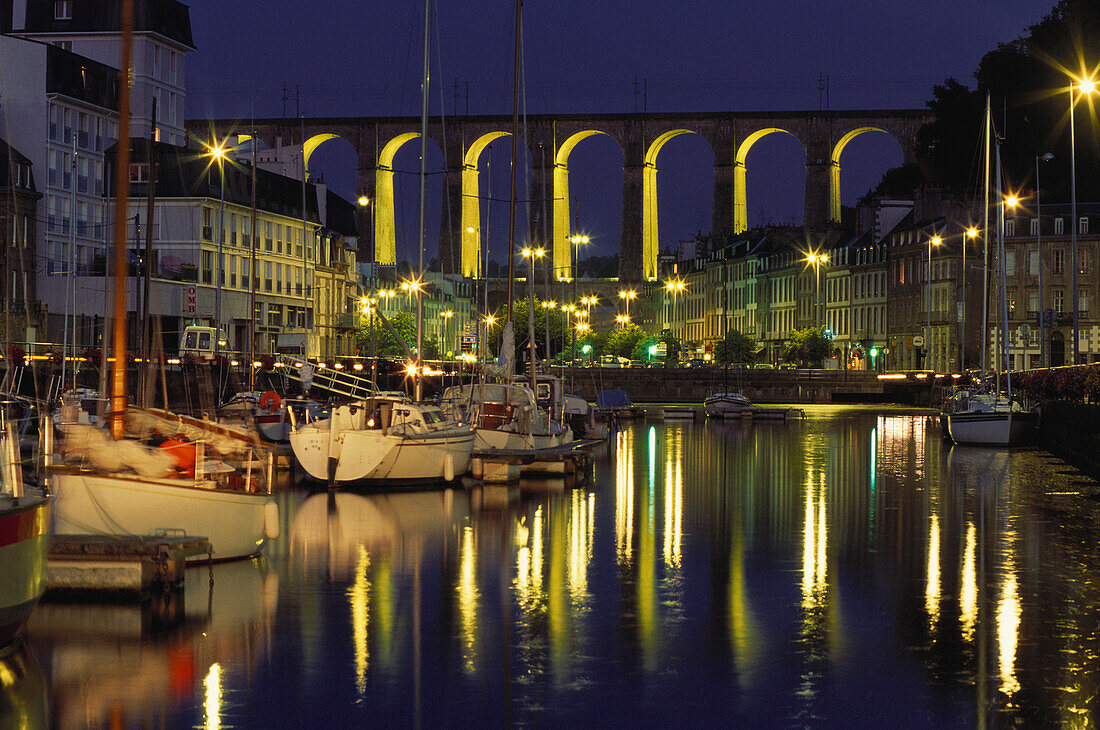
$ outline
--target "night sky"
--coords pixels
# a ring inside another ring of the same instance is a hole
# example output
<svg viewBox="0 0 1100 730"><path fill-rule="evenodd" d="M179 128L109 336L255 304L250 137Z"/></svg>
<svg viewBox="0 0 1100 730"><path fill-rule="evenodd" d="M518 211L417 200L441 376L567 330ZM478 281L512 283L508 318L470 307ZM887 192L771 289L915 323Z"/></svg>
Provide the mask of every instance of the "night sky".
<svg viewBox="0 0 1100 730"><path fill-rule="evenodd" d="M529 113L581 112L775 110L905 108L923 107L933 85L952 75L968 85L983 53L1017 37L1052 8L1051 0L894 1L780 0L765 3L554 0L524 4L527 109ZM196 50L188 59L188 118L273 116L285 113L296 115L296 86L302 115L418 115L424 5L414 2L320 3L197 0L189 3ZM472 1L438 3L433 29L431 113L509 113L511 109L513 4ZM710 229L712 151L700 138L685 134L666 145L659 160L661 248ZM580 225L591 233L597 253L613 253L619 240L622 153L611 139L597 135L581 144L571 159L572 190ZM801 223L805 156L800 144L787 135L770 135L755 146L749 158L749 223ZM842 203L850 206L902 158L899 146L885 134L866 134L849 145L842 160ZM320 172L338 194L353 196L355 160L350 145L337 141L324 144L311 160L311 171ZM415 175L398 176L398 258L410 257L416 234ZM507 198L508 142L494 143L493 193ZM429 241L439 223L439 184L429 185ZM503 242L507 205L492 208L491 239ZM418 170L418 145L411 144L397 157L398 170ZM429 152L429 167L442 167L442 154Z"/></svg>

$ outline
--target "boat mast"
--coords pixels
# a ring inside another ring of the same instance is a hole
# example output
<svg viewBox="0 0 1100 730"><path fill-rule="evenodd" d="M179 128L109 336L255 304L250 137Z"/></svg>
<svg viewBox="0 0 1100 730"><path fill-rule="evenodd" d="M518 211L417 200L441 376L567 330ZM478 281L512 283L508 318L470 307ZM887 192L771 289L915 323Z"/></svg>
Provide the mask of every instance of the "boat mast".
<svg viewBox="0 0 1100 730"><path fill-rule="evenodd" d="M1002 197L1001 188L1002 173L1000 157L1000 144L998 139L997 149L998 213L998 235L997 254L999 274L1000 313L999 334L1000 332L999 356L1006 378L1006 395L1010 403L1012 395L1011 380L1011 369L1008 357L1009 353L1007 325L1008 320L1007 305L1006 273L1004 240L1005 204ZM998 368L998 392L999 394L1001 368Z"/></svg>
<svg viewBox="0 0 1100 730"><path fill-rule="evenodd" d="M120 21L122 37L121 60L119 72L119 109L117 154L115 172L116 202L115 210L114 269L114 326L113 347L115 361L112 374L110 427L113 439L120 440L125 434L125 414L127 406L126 383L126 292L127 256L125 228L129 187L129 152L130 74L132 46L133 0L122 0Z"/></svg>
<svg viewBox="0 0 1100 730"><path fill-rule="evenodd" d="M522 12L522 0L516 0L514 59L513 103L511 138L510 189L509 201L508 252L508 271L507 294L508 306L506 323L513 321L513 294L515 251L516 170L517 166L519 119L519 109L520 51Z"/></svg>
<svg viewBox="0 0 1100 730"><path fill-rule="evenodd" d="M249 327L250 356L249 365L249 391L255 391L256 363L256 324L255 319L256 297L256 285L257 277L255 269L256 263L256 244L258 239L257 226L256 194L257 176L257 147L256 133L253 118L253 125L251 141L252 149L251 190L250 213L250 252L249 275L250 306ZM305 273L303 268L303 286Z"/></svg>
<svg viewBox="0 0 1100 730"><path fill-rule="evenodd" d="M984 128L984 169L983 202L983 225L982 229L983 245L983 265L982 269L983 285L982 315L980 337L981 369L983 378L987 369L988 333L988 302L989 280L989 200L990 178L990 150L992 125L989 93L987 92Z"/></svg>
<svg viewBox="0 0 1100 730"><path fill-rule="evenodd" d="M426 171L430 49L430 0L425 0L424 10L423 55L420 163L418 255L417 282L417 319L414 388L414 398L418 403L422 398L423 304L423 280L425 237Z"/></svg>
<svg viewBox="0 0 1100 730"><path fill-rule="evenodd" d="M142 307L142 366L139 371L141 375L140 386L141 404L143 408L148 408L152 402L151 383L151 370L149 364L152 351L150 340L150 305L153 251L153 219L155 207L155 197L157 166L155 160L157 101L154 95L152 103L150 130L146 148L148 171L146 178L147 182L147 195L144 267Z"/></svg>

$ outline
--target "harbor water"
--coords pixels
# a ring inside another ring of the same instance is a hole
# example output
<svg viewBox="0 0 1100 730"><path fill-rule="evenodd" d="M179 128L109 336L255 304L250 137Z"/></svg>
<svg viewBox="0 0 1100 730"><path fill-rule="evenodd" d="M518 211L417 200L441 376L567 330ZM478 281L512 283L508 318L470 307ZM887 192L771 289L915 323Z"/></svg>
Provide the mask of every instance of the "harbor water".
<svg viewBox="0 0 1100 730"><path fill-rule="evenodd" d="M184 594L155 595L145 604L44 601L34 612L24 647L0 659L0 723L25 717L27 727L217 727L780 726L975 727L1025 724L1089 726L1100 707L1100 490L1091 479L1039 448L997 449L950 446L929 412L831 406L806 408L806 418L783 423L627 422L598 452L588 481L525 481L515 486L327 493L292 484L280 494L282 533L257 560L190 569Z"/></svg>

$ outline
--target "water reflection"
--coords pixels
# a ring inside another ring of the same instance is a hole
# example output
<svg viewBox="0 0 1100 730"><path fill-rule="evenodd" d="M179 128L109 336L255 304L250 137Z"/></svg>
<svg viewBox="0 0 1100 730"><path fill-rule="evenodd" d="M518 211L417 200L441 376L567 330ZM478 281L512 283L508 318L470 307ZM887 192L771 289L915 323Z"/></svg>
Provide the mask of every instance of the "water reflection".
<svg viewBox="0 0 1100 730"><path fill-rule="evenodd" d="M29 728L47 728L47 706L46 687L42 674L34 657L26 645L21 641L14 645L0 650L0 730L23 730Z"/></svg>
<svg viewBox="0 0 1100 730"><path fill-rule="evenodd" d="M853 716L870 725L1079 724L1099 709L1100 587L1088 577L1100 568L1099 506L1064 465L1038 452L949 448L927 415L833 408L792 424L632 424L615 434L590 486L526 484L493 494L467 490L287 496L287 534L273 546L272 569L236 579L245 607L219 605L219 573L210 607L189 598L181 617L141 614L130 622L94 608L45 605L31 638L52 688L50 703L62 728L109 722L230 726L405 725L530 724L594 725L725 724L797 725L850 723Z"/></svg>
<svg viewBox="0 0 1100 730"><path fill-rule="evenodd" d="M40 657L50 687L52 727L81 728L92 726L165 725L190 697L200 698L202 727L222 726L222 684L228 671L238 680L248 675L271 648L271 621L278 599L279 579L262 561L246 561L189 569L185 592L155 596L142 603L83 604L46 602L37 607L28 626L28 641Z"/></svg>

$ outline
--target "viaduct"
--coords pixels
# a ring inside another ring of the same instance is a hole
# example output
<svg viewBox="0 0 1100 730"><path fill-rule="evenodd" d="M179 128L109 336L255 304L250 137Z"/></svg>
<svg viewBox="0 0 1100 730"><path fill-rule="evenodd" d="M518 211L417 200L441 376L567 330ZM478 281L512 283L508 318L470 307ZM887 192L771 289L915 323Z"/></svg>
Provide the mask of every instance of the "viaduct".
<svg viewBox="0 0 1100 730"><path fill-rule="evenodd" d="M569 172L570 158L578 142L598 133L609 136L621 146L624 158L619 278L626 283L656 279L659 225L657 211L658 158L663 145L680 134L697 134L706 139L714 154L712 234L738 234L747 229L746 160L753 145L768 134L785 133L797 138L806 152L804 227L821 231L840 221L840 161L846 145L858 135L874 131L889 134L900 144L905 162L914 162L917 131L933 117L926 109L828 111L527 115L532 200L550 199L553 266L559 278L569 278L571 265ZM360 209L357 220L361 260L395 264L396 240L393 161L400 147L420 137L420 117L337 117L294 119L257 119L253 123L227 120L188 120L189 136L197 140L247 138L249 129L272 150L278 145L301 158L304 149L305 169L318 146L339 136L351 144L357 155L357 194L372 200L373 215ZM480 198L479 161L490 142L510 135L511 116L455 116L429 122L428 135L445 152L445 200L439 258L444 271L475 277L479 271ZM531 205L531 231L542 205Z"/></svg>

